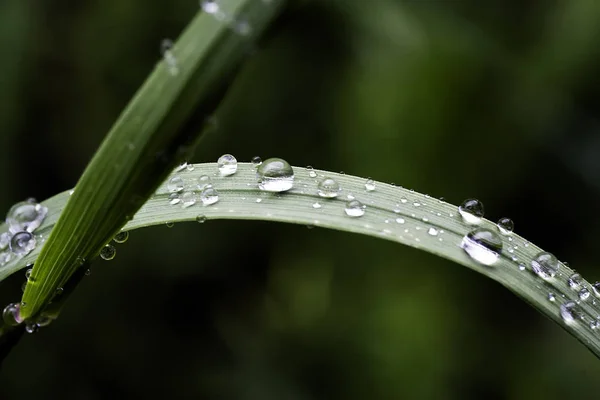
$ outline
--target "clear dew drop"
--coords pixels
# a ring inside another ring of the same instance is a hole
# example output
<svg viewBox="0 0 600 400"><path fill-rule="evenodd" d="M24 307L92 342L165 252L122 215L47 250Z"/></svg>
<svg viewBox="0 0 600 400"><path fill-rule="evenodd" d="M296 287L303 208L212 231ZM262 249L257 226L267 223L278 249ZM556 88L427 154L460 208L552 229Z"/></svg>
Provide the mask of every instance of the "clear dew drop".
<svg viewBox="0 0 600 400"><path fill-rule="evenodd" d="M219 5L217 1L218 0L200 0L200 6L203 11L208 14L215 15L221 12Z"/></svg>
<svg viewBox="0 0 600 400"><path fill-rule="evenodd" d="M215 189L211 186L210 186L203 189L200 195L200 199L202 203L204 206L208 206L217 203L219 200L219 195L216 189Z"/></svg>
<svg viewBox="0 0 600 400"><path fill-rule="evenodd" d="M333 179L329 178L325 178L320 181L317 188L318 190L317 192L320 197L327 198L334 198L338 196L341 190L340 185Z"/></svg>
<svg viewBox="0 0 600 400"><path fill-rule="evenodd" d="M504 235L509 235L513 233L514 227L514 222L510 219L505 217L498 220L497 225L498 230Z"/></svg>
<svg viewBox="0 0 600 400"><path fill-rule="evenodd" d="M406 197L404 197L404 196L400 198L400 202L403 204L407 203L407 201L408 201Z"/></svg>
<svg viewBox="0 0 600 400"><path fill-rule="evenodd" d="M439 232L438 230L432 227L431 226L428 230L428 234L432 236L438 236Z"/></svg>
<svg viewBox="0 0 600 400"><path fill-rule="evenodd" d="M36 240L35 236L31 233L27 231L21 231L23 232L18 232L13 235L10 242L10 248L13 253L20 256L24 256L33 250L36 246Z"/></svg>
<svg viewBox="0 0 600 400"><path fill-rule="evenodd" d="M532 269L537 275L544 279L549 279L555 276L559 269L559 263L557 259L553 254L546 252L539 252L536 256L531 262Z"/></svg>
<svg viewBox="0 0 600 400"><path fill-rule="evenodd" d="M212 186L212 182L210 177L207 175L202 175L198 178L198 182L197 186L199 190L202 190L209 186Z"/></svg>
<svg viewBox="0 0 600 400"><path fill-rule="evenodd" d="M187 163L186 170L190 172L191 172L195 170L195 168L194 164L190 163L188 165Z"/></svg>
<svg viewBox="0 0 600 400"><path fill-rule="evenodd" d="M592 285L592 289L596 297L600 297L600 282L597 282Z"/></svg>
<svg viewBox="0 0 600 400"><path fill-rule="evenodd" d="M18 326L21 322L19 317L20 303L11 303L6 306L3 310L2 316L4 323L10 326Z"/></svg>
<svg viewBox="0 0 600 400"><path fill-rule="evenodd" d="M475 225L480 223L484 215L484 209L483 205L479 200L475 199L467 199L460 205L458 209L459 213L464 221L468 224Z"/></svg>
<svg viewBox="0 0 600 400"><path fill-rule="evenodd" d="M169 181L167 187L170 193L176 193L182 191L184 188L184 183L183 179L179 176L173 176Z"/></svg>
<svg viewBox="0 0 600 400"><path fill-rule="evenodd" d="M567 279L567 283L571 289L575 290L579 289L579 288L583 282L583 280L582 276L578 273L574 273Z"/></svg>
<svg viewBox="0 0 600 400"><path fill-rule="evenodd" d="M395 219L396 223L400 224L404 224L405 223L405 219L403 218L399 218L401 217Z"/></svg>
<svg viewBox="0 0 600 400"><path fill-rule="evenodd" d="M251 159L251 163L252 163L254 167L257 167L262 164L262 160L261 157L257 156L256 156Z"/></svg>
<svg viewBox="0 0 600 400"><path fill-rule="evenodd" d="M374 191L376 187L375 184L375 182L371 179L367 179L364 185L365 186L365 190L369 192L372 191Z"/></svg>
<svg viewBox="0 0 600 400"><path fill-rule="evenodd" d="M198 215L196 218L196 222L201 223L201 224L207 221L207 217L204 215Z"/></svg>
<svg viewBox="0 0 600 400"><path fill-rule="evenodd" d="M114 259L116 255L116 249L113 245L107 244L101 249L100 253L100 257L105 260L109 261Z"/></svg>
<svg viewBox="0 0 600 400"><path fill-rule="evenodd" d="M578 295L579 299L583 301L587 300L590 296L590 291L586 288L582 288L578 293Z"/></svg>
<svg viewBox="0 0 600 400"><path fill-rule="evenodd" d="M15 233L25 231L32 233L42 224L48 212L48 208L43 206L32 199L26 201L17 203L12 206L7 214L5 223L8 225L10 233Z"/></svg>
<svg viewBox="0 0 600 400"><path fill-rule="evenodd" d="M472 259L481 264L490 266L496 263L499 259L502 248L502 241L498 234L488 229L482 228L477 228L466 235L462 240L461 247Z"/></svg>
<svg viewBox="0 0 600 400"><path fill-rule="evenodd" d="M37 323L30 321L25 323L25 331L30 334L34 334L35 333L39 330L39 326Z"/></svg>
<svg viewBox="0 0 600 400"><path fill-rule="evenodd" d="M560 314L563 320L566 324L570 324L578 320L583 319L583 313L581 309L575 301L570 301L565 303L560 306Z"/></svg>
<svg viewBox="0 0 600 400"><path fill-rule="evenodd" d="M548 296L547 297L550 302L555 302L556 299L556 295L553 293L548 293Z"/></svg>
<svg viewBox="0 0 600 400"><path fill-rule="evenodd" d="M351 200L346 203L344 211L349 217L360 217L364 215L366 210L366 206L364 204L357 200Z"/></svg>
<svg viewBox="0 0 600 400"><path fill-rule="evenodd" d="M229 154L224 154L218 159L217 164L219 172L222 176L229 176L234 174L237 172L238 164L236 159L233 155Z"/></svg>
<svg viewBox="0 0 600 400"><path fill-rule="evenodd" d="M26 280L30 281L29 280L31 276L31 274L33 270L32 268L28 268L25 272L25 276Z"/></svg>
<svg viewBox="0 0 600 400"><path fill-rule="evenodd" d="M195 192L191 191L187 191L183 193L181 197L182 205L183 208L187 208L192 206L196 204L197 200L197 196Z"/></svg>
<svg viewBox="0 0 600 400"><path fill-rule="evenodd" d="M314 178L318 177L317 176L317 174L314 170L312 166L308 166L307 165L306 170L308 170L309 177Z"/></svg>
<svg viewBox="0 0 600 400"><path fill-rule="evenodd" d="M178 193L171 193L169 196L169 204L171 205L175 205L180 203L181 201L181 195Z"/></svg>
<svg viewBox="0 0 600 400"><path fill-rule="evenodd" d="M121 244L126 242L129 238L129 232L127 231L122 231L118 233L117 234L113 239L115 242Z"/></svg>
<svg viewBox="0 0 600 400"><path fill-rule="evenodd" d="M292 189L294 184L294 173L292 168L288 162L279 158L269 158L262 163L257 169L257 175L258 185L261 190L269 192L283 192Z"/></svg>
<svg viewBox="0 0 600 400"><path fill-rule="evenodd" d="M319 202L315 202L315 204L314 202L312 206L314 209L318 209L322 208L322 206Z"/></svg>

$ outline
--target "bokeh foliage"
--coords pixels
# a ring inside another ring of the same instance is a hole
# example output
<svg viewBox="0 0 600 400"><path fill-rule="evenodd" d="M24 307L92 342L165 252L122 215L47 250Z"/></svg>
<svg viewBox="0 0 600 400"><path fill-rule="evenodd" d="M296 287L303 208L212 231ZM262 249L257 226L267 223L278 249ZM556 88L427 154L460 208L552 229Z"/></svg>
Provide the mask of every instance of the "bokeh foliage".
<svg viewBox="0 0 600 400"><path fill-rule="evenodd" d="M112 262L97 262L54 326L24 339L5 362L0 381L1 398L45 398L60 394L64 399L134 397L269 399L348 398L585 398L600 390L598 361L576 341L503 288L466 269L424 253L382 241L335 232L274 224L226 221L153 228L135 232ZM590 281L600 280L596 254L600 172L598 108L600 51L594 39L600 36L600 3L592 1L452 1L334 0L306 2L285 16L249 58L217 117L220 128L206 137L193 161L212 161L227 151L246 161L255 155L284 157L291 163L376 177L456 202L472 196L481 198L491 219L510 215L516 222L516 231L570 263ZM0 209L27 197L46 198L73 185L115 118L158 60L160 39L177 36L197 9L196 1L20 1L0 2L0 42L5 50L0 57L0 166L4 172ZM21 274L0 284L1 304L20 298ZM144 312L133 314L132 298L149 296Z"/></svg>

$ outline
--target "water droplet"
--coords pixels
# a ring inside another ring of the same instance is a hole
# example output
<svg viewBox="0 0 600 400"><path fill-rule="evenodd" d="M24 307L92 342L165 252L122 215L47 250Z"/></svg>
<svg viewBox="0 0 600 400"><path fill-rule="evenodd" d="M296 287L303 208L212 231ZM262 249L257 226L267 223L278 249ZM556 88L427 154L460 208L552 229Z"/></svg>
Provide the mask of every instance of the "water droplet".
<svg viewBox="0 0 600 400"><path fill-rule="evenodd" d="M32 268L28 268L25 272L25 276L26 280L29 280L31 276L32 270L33 270Z"/></svg>
<svg viewBox="0 0 600 400"><path fill-rule="evenodd" d="M313 178L317 177L317 173L314 170L312 166L307 166L306 169L307 171L308 169L309 177Z"/></svg>
<svg viewBox="0 0 600 400"><path fill-rule="evenodd" d="M548 293L548 296L547 297L549 301L554 302L556 299L556 297L554 293Z"/></svg>
<svg viewBox="0 0 600 400"><path fill-rule="evenodd" d="M439 233L440 232L436 229L432 227L431 226L428 230L428 234L432 236L437 236Z"/></svg>
<svg viewBox="0 0 600 400"><path fill-rule="evenodd" d="M596 320L592 320L589 325L590 329L595 330L599 328L600 326L600 322Z"/></svg>
<svg viewBox="0 0 600 400"><path fill-rule="evenodd" d="M174 172L179 172L187 168L188 164L185 160L183 163L182 163L174 169Z"/></svg>
<svg viewBox="0 0 600 400"><path fill-rule="evenodd" d="M577 290L581 285L583 281L583 280L582 276L578 273L574 273L568 278L567 282L570 288L574 290Z"/></svg>
<svg viewBox="0 0 600 400"><path fill-rule="evenodd" d="M502 241L498 234L488 229L482 228L478 228L468 233L462 240L461 247L472 259L481 264L490 266L498 261L502 247Z"/></svg>
<svg viewBox="0 0 600 400"><path fill-rule="evenodd" d="M3 232L5 233L0 234L0 251L6 250L9 246L11 237L9 233L7 232Z"/></svg>
<svg viewBox="0 0 600 400"><path fill-rule="evenodd" d="M178 193L171 193L169 196L169 204L171 205L175 205L181 202L181 195Z"/></svg>
<svg viewBox="0 0 600 400"><path fill-rule="evenodd" d="M367 179L364 186L365 186L366 191L374 191L376 187L375 184L375 182L371 179Z"/></svg>
<svg viewBox="0 0 600 400"><path fill-rule="evenodd" d="M205 13L214 15L219 13L221 12L217 0L200 0L200 5L202 9Z"/></svg>
<svg viewBox="0 0 600 400"><path fill-rule="evenodd" d="M62 295L64 291L64 288L60 287L57 287L55 291L55 295L58 296Z"/></svg>
<svg viewBox="0 0 600 400"><path fill-rule="evenodd" d="M514 223L511 219L507 218L502 218L497 222L497 226L500 232L504 235L511 235L514 229Z"/></svg>
<svg viewBox="0 0 600 400"><path fill-rule="evenodd" d="M219 172L223 176L229 176L235 174L237 170L238 164L236 159L233 155L229 154L224 154L218 159L217 163Z"/></svg>
<svg viewBox="0 0 600 400"><path fill-rule="evenodd" d="M396 221L399 224L404 224L405 222L406 221L402 218L396 218L395 222Z"/></svg>
<svg viewBox="0 0 600 400"><path fill-rule="evenodd" d="M17 203L11 207L6 217L6 223L9 227L9 231L13 233L25 231L32 233L42 224L48 212L48 208L31 200Z"/></svg>
<svg viewBox="0 0 600 400"><path fill-rule="evenodd" d="M597 282L592 285L592 289L595 295L595 296L600 297L600 282Z"/></svg>
<svg viewBox="0 0 600 400"><path fill-rule="evenodd" d="M330 178L325 178L319 182L318 187L318 195L325 198L333 198L337 197L341 190L340 185L334 180Z"/></svg>
<svg viewBox="0 0 600 400"><path fill-rule="evenodd" d="M108 261L114 259L116 255L116 249L113 245L107 244L101 249L100 253L100 257L103 259Z"/></svg>
<svg viewBox="0 0 600 400"><path fill-rule="evenodd" d="M202 190L201 195L200 193L200 198L203 205L206 206L214 204L219 201L219 195L216 189L215 189L211 186L209 186Z"/></svg>
<svg viewBox="0 0 600 400"><path fill-rule="evenodd" d="M459 213L465 222L469 224L475 225L480 223L484 215L484 209L483 205L479 200L475 199L468 199L461 204L458 209Z"/></svg>
<svg viewBox="0 0 600 400"><path fill-rule="evenodd" d="M36 246L36 240L32 233L26 231L15 233L11 239L10 244L10 248L13 253L18 255L23 256L27 254L33 250Z"/></svg>
<svg viewBox="0 0 600 400"><path fill-rule="evenodd" d="M187 191L183 193L181 197L182 203L183 208L187 208L196 204L197 200L197 197L195 192L189 191Z"/></svg>
<svg viewBox="0 0 600 400"><path fill-rule="evenodd" d="M170 192L175 193L182 191L184 188L184 184L183 179L179 176L173 176L169 181L167 187Z"/></svg>
<svg viewBox="0 0 600 400"><path fill-rule="evenodd" d="M203 223L206 222L207 218L205 215L199 215L196 217L196 221L199 223Z"/></svg>
<svg viewBox="0 0 600 400"><path fill-rule="evenodd" d="M403 203L403 204L407 203L408 199L407 201L406 196L405 198L404 196L400 198L401 203Z"/></svg>
<svg viewBox="0 0 600 400"><path fill-rule="evenodd" d="M357 200L351 200L346 203L344 212L349 216L352 217L360 217L364 215L365 213L366 207L364 204Z"/></svg>
<svg viewBox="0 0 600 400"><path fill-rule="evenodd" d="M35 333L39 330L39 326L34 322L29 321L31 322L26 322L25 327L25 331L30 334L34 334Z"/></svg>
<svg viewBox="0 0 600 400"><path fill-rule="evenodd" d="M211 178L207 175L203 175L198 178L198 183L197 185L198 189L202 190L206 188L208 186L212 186Z"/></svg>
<svg viewBox="0 0 600 400"><path fill-rule="evenodd" d="M92 271L91 270L89 267L87 270L86 268L85 274L86 276L90 276Z"/></svg>
<svg viewBox="0 0 600 400"><path fill-rule="evenodd" d="M262 163L257 169L257 176L259 188L264 191L273 192L283 192L292 189L294 182L294 173L292 167L285 160L278 158L269 158Z"/></svg>
<svg viewBox="0 0 600 400"><path fill-rule="evenodd" d="M570 302L565 303L560 306L560 314L563 320L566 324L570 324L576 321L576 320L583 319L583 314L579 306L573 301L568 301Z"/></svg>
<svg viewBox="0 0 600 400"><path fill-rule="evenodd" d="M178 75L179 71L177 60L172 52L173 44L172 40L168 39L163 39L161 42L161 53L164 61L170 74L174 76Z"/></svg>
<svg viewBox="0 0 600 400"><path fill-rule="evenodd" d="M554 277L559 269L559 262L553 254L546 252L539 252L536 256L531 262L532 269L537 275L544 279L549 279Z"/></svg>
<svg viewBox="0 0 600 400"><path fill-rule="evenodd" d="M117 234L113 239L116 243L125 243L129 238L129 232L127 231L122 231L118 233Z"/></svg>
<svg viewBox="0 0 600 400"><path fill-rule="evenodd" d="M320 203L316 202L314 203L313 203L312 207L315 209L319 209L323 206Z"/></svg>
<svg viewBox="0 0 600 400"><path fill-rule="evenodd" d="M11 303L4 308L2 316L4 323L10 326L15 326L20 325L21 321L19 317L20 303Z"/></svg>
<svg viewBox="0 0 600 400"><path fill-rule="evenodd" d="M522 263L520 263L518 264L518 268L520 271L524 271L526 269L526 265Z"/></svg>
<svg viewBox="0 0 600 400"><path fill-rule="evenodd" d="M53 319L47 316L41 315L35 321L38 327L45 327L50 325L53 320Z"/></svg>
<svg viewBox="0 0 600 400"><path fill-rule="evenodd" d="M262 160L261 157L257 156L254 156L251 161L254 167L257 167L262 164Z"/></svg>
<svg viewBox="0 0 600 400"><path fill-rule="evenodd" d="M578 293L578 297L583 301L587 300L590 296L590 291L586 288L582 288Z"/></svg>

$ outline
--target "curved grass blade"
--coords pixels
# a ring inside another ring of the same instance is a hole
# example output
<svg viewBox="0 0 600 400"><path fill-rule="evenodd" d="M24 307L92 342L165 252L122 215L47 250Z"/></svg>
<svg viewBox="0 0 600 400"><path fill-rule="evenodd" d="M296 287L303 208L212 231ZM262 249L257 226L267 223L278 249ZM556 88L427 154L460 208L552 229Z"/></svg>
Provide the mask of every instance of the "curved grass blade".
<svg viewBox="0 0 600 400"><path fill-rule="evenodd" d="M251 39L261 33L272 21L282 6L283 0L265 2L253 0L222 0L215 4L210 14L199 12L172 48L165 47L165 56L121 115L84 172L54 229L44 245L26 286L20 313L23 320L31 317L50 301L53 295L84 262L95 257L101 249L137 211L177 163L182 161L194 147L203 121L214 112L234 71L245 56ZM239 29L242 20L244 29Z"/></svg>
<svg viewBox="0 0 600 400"><path fill-rule="evenodd" d="M462 240L473 228L462 221L456 206L407 189L375 181L375 191L366 191L364 178L294 167L296 179L294 188L288 192L280 194L267 193L258 189L255 169L252 164L239 164L237 173L228 177L219 176L215 163L194 165L194 170L177 173L189 189L197 188L198 179L203 175L209 175L219 195L219 202L205 207L200 201L189 207L170 203L170 193L166 181L123 229L130 230L173 222L220 219L259 220L274 221L316 226L372 236L412 246L456 262L487 276L503 285L561 326L591 350L596 356L600 356L600 333L597 327L596 316L600 315L600 308L594 298L600 295L587 281L582 280L576 290L567 282L573 271L561 262L556 278L544 280L532 271L531 260L542 250L518 235L502 236L504 246L499 261L490 267L475 262L460 247ZM43 202L51 211L39 231L44 237L50 232L69 196L66 192ZM344 189L337 199L324 199L317 194L317 183L326 176L335 179ZM348 194L367 205L365 215L354 219L346 215L345 208ZM23 259L9 264L0 270L0 280L36 259L37 249ZM479 226L496 231L496 224L484 219ZM565 318L565 305L575 301L576 309L567 309L574 318ZM584 288L591 295L583 300L579 295ZM549 293L554 293L554 301L549 301ZM7 228L1 225L0 231Z"/></svg>

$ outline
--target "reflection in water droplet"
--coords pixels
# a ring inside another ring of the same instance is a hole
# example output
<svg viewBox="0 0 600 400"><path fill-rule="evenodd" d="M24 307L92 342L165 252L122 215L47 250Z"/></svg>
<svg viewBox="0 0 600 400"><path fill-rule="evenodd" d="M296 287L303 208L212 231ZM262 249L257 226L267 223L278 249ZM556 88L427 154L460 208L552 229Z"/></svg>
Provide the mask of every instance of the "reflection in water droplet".
<svg viewBox="0 0 600 400"><path fill-rule="evenodd" d="M2 316L4 323L10 326L16 326L20 324L19 312L20 308L20 303L11 303L4 308Z"/></svg>
<svg viewBox="0 0 600 400"><path fill-rule="evenodd" d="M17 255L22 256L26 255L33 250L36 246L36 239L33 234L27 231L15 233L11 239L10 244L10 248L13 253Z"/></svg>
<svg viewBox="0 0 600 400"><path fill-rule="evenodd" d="M555 256L550 253L546 252L539 252L536 256L531 262L532 269L537 275L544 279L549 279L555 276L559 269L559 263Z"/></svg>
<svg viewBox="0 0 600 400"><path fill-rule="evenodd" d="M330 178L325 178L319 182L318 187L318 196L325 198L333 198L337 197L341 189L340 185L334 180Z"/></svg>
<svg viewBox="0 0 600 400"><path fill-rule="evenodd" d="M39 326L34 322L26 322L25 327L25 331L30 334L36 333L39 329Z"/></svg>
<svg viewBox="0 0 600 400"><path fill-rule="evenodd" d="M122 231L118 233L117 234L113 239L116 243L125 243L129 238L129 232L127 231Z"/></svg>
<svg viewBox="0 0 600 400"><path fill-rule="evenodd" d="M484 215L484 209L483 205L479 200L475 199L467 199L460 205L458 211L461 216L466 223L474 225L480 223Z"/></svg>
<svg viewBox="0 0 600 400"><path fill-rule="evenodd" d="M365 213L366 207L364 204L357 200L351 200L346 203L345 208L345 214L351 217L360 217L364 215Z"/></svg>
<svg viewBox="0 0 600 400"><path fill-rule="evenodd" d="M222 176L229 176L235 174L238 166L236 158L230 154L224 154L218 159L217 164L219 171Z"/></svg>
<svg viewBox="0 0 600 400"><path fill-rule="evenodd" d="M488 229L482 228L478 228L468 233L462 240L461 247L472 259L481 264L490 266L498 261L502 247L502 241L498 234Z"/></svg>
<svg viewBox="0 0 600 400"><path fill-rule="evenodd" d="M201 201L204 206L208 206L217 203L219 200L219 195L216 189L215 189L211 186L209 186L202 190L200 197Z"/></svg>
<svg viewBox="0 0 600 400"><path fill-rule="evenodd" d="M511 219L507 218L502 218L497 222L497 226L500 232L504 235L511 235L514 229L514 223Z"/></svg>
<svg viewBox="0 0 600 400"><path fill-rule="evenodd" d="M257 169L257 179L260 190L271 192L283 192L292 189L294 182L294 173L292 168L287 161L279 158L269 158L262 163Z"/></svg>
<svg viewBox="0 0 600 400"><path fill-rule="evenodd" d="M116 255L116 249L113 245L107 244L101 249L100 253L100 257L103 259L108 261L114 259Z"/></svg>

